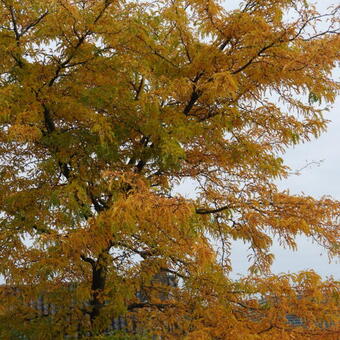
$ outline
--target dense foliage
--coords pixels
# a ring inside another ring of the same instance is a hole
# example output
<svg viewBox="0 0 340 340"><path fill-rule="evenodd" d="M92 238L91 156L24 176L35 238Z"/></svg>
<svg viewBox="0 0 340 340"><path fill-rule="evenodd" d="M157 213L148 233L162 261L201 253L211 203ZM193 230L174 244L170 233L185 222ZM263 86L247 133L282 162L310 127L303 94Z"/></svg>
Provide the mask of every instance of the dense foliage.
<svg viewBox="0 0 340 340"><path fill-rule="evenodd" d="M280 191L274 182L289 175L289 170L281 158L286 148L318 136L326 127L323 111L335 98L340 86L331 77L339 57L340 46L338 8L330 8L326 14L319 14L306 0L246 0L236 10L228 10L215 0L166 0L154 1L90 0L0 0L0 272L7 283L1 287L0 339L62 339L66 334L93 338L103 333L114 318L125 316L128 331L137 333L140 340L145 334L162 335L162 339L336 339L339 322L339 286L333 280L323 281L313 272L275 276L270 274L272 240L275 236L282 246L295 249L295 237L300 234L313 238L334 256L338 253L340 203L328 197L320 199ZM250 275L237 281L230 280L230 245L233 240L243 240L250 245L251 259ZM191 200L174 193L177 185L188 178L197 182L197 197ZM33 303L40 297L55 310L40 313ZM304 322L301 328L287 323L286 315L296 315Z"/></svg>

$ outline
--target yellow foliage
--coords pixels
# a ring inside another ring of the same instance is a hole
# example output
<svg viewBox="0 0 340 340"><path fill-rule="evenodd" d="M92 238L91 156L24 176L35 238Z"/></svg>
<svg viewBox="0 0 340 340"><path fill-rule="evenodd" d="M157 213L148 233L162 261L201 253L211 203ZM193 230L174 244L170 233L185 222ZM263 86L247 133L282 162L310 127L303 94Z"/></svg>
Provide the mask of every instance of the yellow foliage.
<svg viewBox="0 0 340 340"><path fill-rule="evenodd" d="M327 128L323 105L334 102L340 86L332 77L332 71L339 59L340 39L336 27L338 9L320 15L306 0L251 0L241 2L237 9L225 10L222 1L205 0L122 1L118 0L1 0L0 6L0 275L7 283L0 287L0 339L61 339L66 336L93 339L104 334L117 317L125 320L126 330L139 336L160 336L164 339L241 339L337 339L339 320L339 284L331 278L324 281L313 272L274 276L269 271L275 255L270 252L274 234L284 248L296 249L296 236L300 234L313 238L333 256L338 255L340 203L329 197L319 199L280 191L274 181L289 176L289 169L280 156L288 147L317 137ZM229 279L231 267L230 254L232 240L242 240L249 245L250 275L238 280ZM176 186L189 178L197 184L194 198L183 197L175 192ZM288 322L288 317L295 317L299 325Z"/></svg>

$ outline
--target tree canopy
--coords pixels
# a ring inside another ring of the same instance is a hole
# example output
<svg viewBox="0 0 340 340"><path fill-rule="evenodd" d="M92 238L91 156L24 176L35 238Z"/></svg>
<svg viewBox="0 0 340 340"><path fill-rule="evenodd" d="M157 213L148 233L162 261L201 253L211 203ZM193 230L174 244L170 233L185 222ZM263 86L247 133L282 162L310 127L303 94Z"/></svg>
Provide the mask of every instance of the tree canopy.
<svg viewBox="0 0 340 340"><path fill-rule="evenodd" d="M339 253L339 202L327 196L319 199L278 190L277 179L288 177L290 170L281 158L287 148L319 136L328 126L323 112L335 99L340 87L331 75L340 57L339 6L320 14L307 0L243 0L237 9L227 11L222 2L211 0L162 0L158 1L88 0L0 0L0 272L6 283L1 287L0 334L1 339L62 339L65 335L91 338L103 334L111 320L119 316L126 318L129 329L142 335L160 335L164 339L336 339L339 334L339 286L333 279L323 280L313 272L272 275L270 269L274 256L270 251L274 236L283 247L295 249L297 234L312 238L334 256ZM230 246L234 239L250 244L250 275L236 281L231 279ZM176 186L189 178L197 182L196 199L176 195ZM54 309L54 313L38 313L33 301L42 296ZM287 323L287 315L296 315L304 325L297 327ZM166 284L159 277L171 278L176 284Z"/></svg>

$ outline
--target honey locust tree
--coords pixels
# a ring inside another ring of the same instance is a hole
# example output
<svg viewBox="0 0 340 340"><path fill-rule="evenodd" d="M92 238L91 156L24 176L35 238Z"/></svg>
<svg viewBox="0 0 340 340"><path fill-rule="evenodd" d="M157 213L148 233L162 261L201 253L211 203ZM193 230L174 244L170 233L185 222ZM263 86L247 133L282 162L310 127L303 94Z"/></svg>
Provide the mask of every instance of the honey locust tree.
<svg viewBox="0 0 340 340"><path fill-rule="evenodd" d="M136 332L137 336L160 335L166 339L334 339L338 333L338 284L332 279L324 281L314 272L275 276L270 274L272 240L275 236L283 247L296 248L295 237L301 234L314 239L333 256L338 252L340 202L328 197L316 199L279 190L274 182L290 173L281 156L291 146L318 136L327 126L323 111L336 97L340 85L331 76L339 56L339 8L331 8L322 15L306 0L250 0L241 2L236 10L228 10L215 0L120 1L116 0L0 0L0 177L0 270L4 283L1 288L0 333L2 339L62 339L65 335L91 338L104 332L115 317L124 316L127 332ZM240 239L249 244L252 262L249 276L236 281L230 279L230 242ZM189 199L174 193L176 185L187 178L197 182L196 199ZM302 326L294 327L287 322L287 315L299 316ZM44 301L43 311L36 306L39 299Z"/></svg>

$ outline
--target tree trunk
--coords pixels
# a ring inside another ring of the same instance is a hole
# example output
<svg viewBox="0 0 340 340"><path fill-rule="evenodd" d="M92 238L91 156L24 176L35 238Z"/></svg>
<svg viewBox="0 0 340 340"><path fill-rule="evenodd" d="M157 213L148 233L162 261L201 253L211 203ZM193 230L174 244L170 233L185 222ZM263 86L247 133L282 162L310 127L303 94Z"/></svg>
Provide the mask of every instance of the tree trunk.
<svg viewBox="0 0 340 340"><path fill-rule="evenodd" d="M91 287L92 293L92 297L90 302L91 310L89 314L92 327L93 327L95 321L98 317L105 302L103 298L103 294L105 287L106 283L107 269L107 253L103 253L99 255L97 262L92 266L92 283Z"/></svg>

